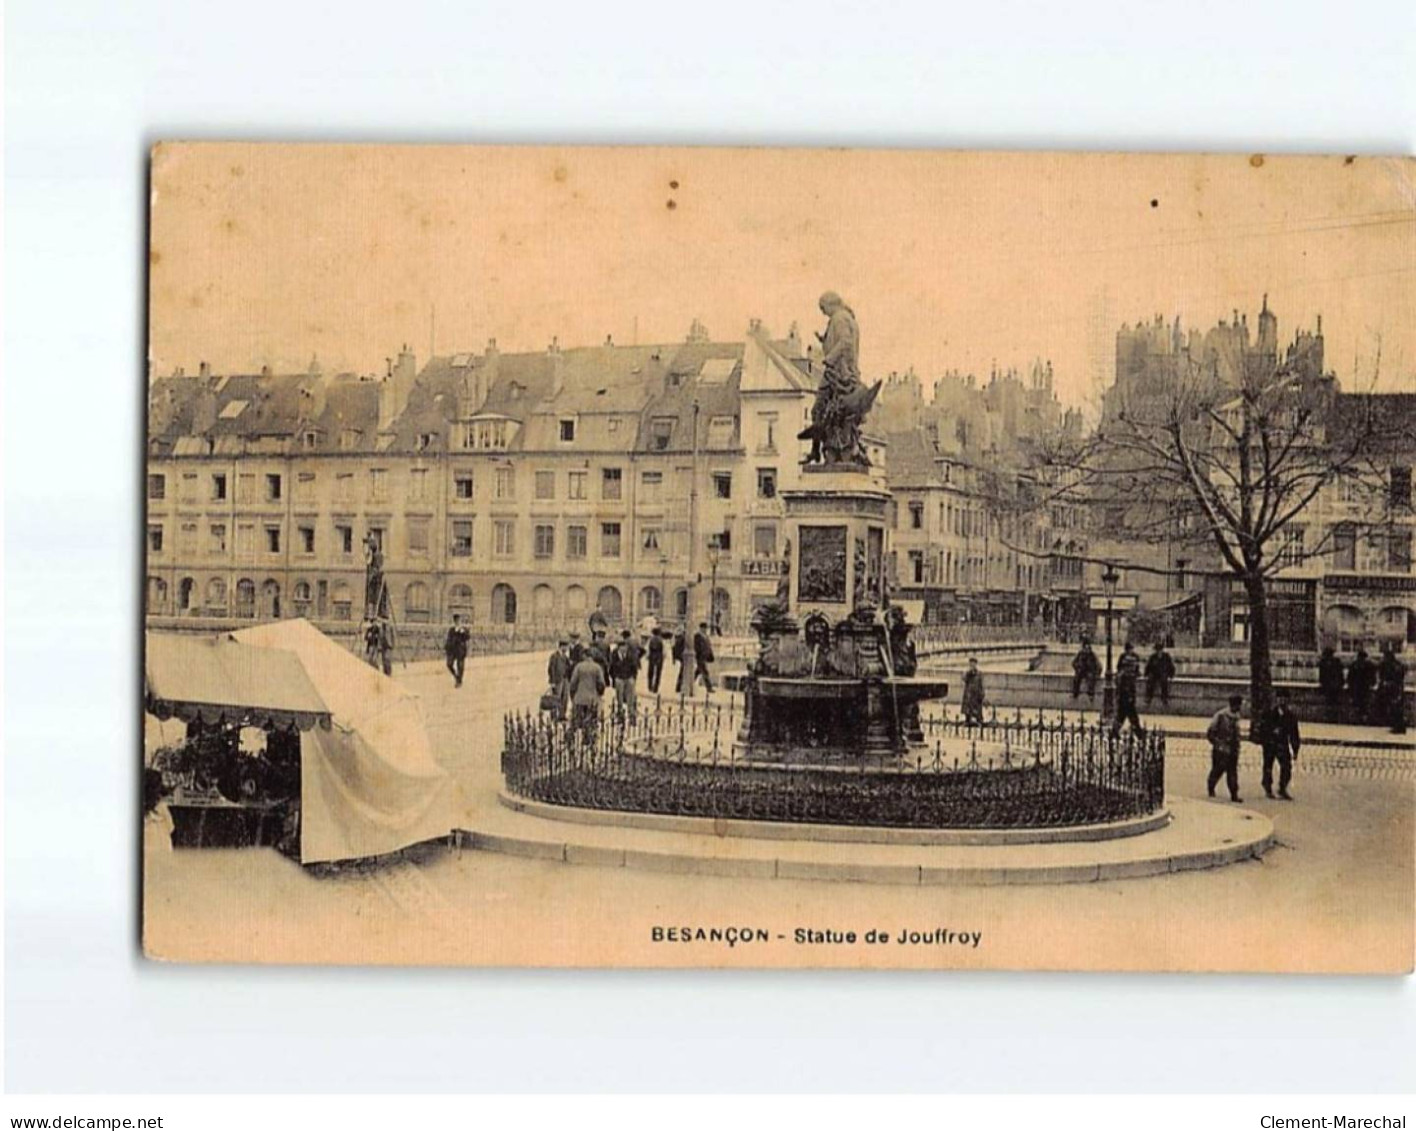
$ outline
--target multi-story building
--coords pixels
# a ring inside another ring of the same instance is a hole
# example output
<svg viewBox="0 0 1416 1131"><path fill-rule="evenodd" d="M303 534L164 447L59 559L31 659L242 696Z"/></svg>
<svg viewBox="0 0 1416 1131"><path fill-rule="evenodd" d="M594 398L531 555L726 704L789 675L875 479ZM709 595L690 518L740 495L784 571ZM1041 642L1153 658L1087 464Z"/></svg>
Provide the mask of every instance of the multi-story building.
<svg viewBox="0 0 1416 1131"><path fill-rule="evenodd" d="M544 353L501 354L492 340L483 352L434 357L420 372L406 347L383 378L320 375L176 375L152 383L148 464L148 613L233 618L303 615L319 620L357 620L363 615L363 539L380 542L394 614L403 622L444 621L457 611L479 623L574 622L596 607L616 622L651 614L708 616L709 601L723 623L740 622L775 593L784 553L780 490L801 484L802 441L817 379L795 333L777 342L755 322L742 342L714 343L697 326L687 341L675 345L562 349L555 341ZM883 444L871 439L876 466L883 462Z"/></svg>

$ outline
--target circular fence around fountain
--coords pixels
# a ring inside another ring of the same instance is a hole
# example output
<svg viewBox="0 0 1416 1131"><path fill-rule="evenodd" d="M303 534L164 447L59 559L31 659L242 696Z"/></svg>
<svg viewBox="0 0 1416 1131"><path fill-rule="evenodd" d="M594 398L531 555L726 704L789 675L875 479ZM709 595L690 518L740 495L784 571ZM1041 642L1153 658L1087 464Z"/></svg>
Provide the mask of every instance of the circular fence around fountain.
<svg viewBox="0 0 1416 1131"><path fill-rule="evenodd" d="M1059 828L1126 821L1158 812L1163 806L1165 737L1157 730L1114 737L1100 724L993 715L982 724L970 724L942 709L922 714L925 742L905 754L816 760L808 748L796 759L768 761L748 757L735 740L742 717L737 704L661 701L632 717L611 708L577 725L541 714L514 713L505 717L502 768L508 791L525 799L574 808L710 818L906 828L975 829Z"/></svg>

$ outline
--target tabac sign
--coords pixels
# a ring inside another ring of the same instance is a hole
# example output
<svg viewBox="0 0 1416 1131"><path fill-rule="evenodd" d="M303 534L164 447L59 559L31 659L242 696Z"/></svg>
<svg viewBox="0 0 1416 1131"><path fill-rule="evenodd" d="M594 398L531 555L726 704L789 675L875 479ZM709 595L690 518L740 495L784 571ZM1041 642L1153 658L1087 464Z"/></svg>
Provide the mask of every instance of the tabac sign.
<svg viewBox="0 0 1416 1131"><path fill-rule="evenodd" d="M772 558L748 558L741 561L741 575L751 577L774 577L781 576L783 572L783 564L780 559Z"/></svg>

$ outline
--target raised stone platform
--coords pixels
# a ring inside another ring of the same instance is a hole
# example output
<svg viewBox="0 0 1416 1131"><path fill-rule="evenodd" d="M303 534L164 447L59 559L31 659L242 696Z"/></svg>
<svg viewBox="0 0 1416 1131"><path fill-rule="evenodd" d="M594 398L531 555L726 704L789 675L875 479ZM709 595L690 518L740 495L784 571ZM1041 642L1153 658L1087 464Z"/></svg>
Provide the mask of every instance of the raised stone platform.
<svg viewBox="0 0 1416 1131"><path fill-rule="evenodd" d="M481 813L474 828L458 831L460 847L550 861L677 873L769 879L806 879L917 885L1059 884L1127 879L1224 866L1261 856L1273 844L1273 823L1261 814L1224 802L1169 798L1161 826L1107 839L1071 839L1029 844L961 841L960 836L997 834L989 830L833 829L829 840L813 826L663 817L558 809L554 821L541 814L546 808L510 798L500 810ZM895 838L950 832L952 839L920 844ZM1081 829L1029 830L1079 834ZM857 839L839 839L842 832Z"/></svg>

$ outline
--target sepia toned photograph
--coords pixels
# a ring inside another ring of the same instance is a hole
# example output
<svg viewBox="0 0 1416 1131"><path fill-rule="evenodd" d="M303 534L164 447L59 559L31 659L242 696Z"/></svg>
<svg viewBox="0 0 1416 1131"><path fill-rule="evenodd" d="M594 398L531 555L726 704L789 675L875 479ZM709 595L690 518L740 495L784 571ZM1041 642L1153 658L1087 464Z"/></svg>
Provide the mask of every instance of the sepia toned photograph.
<svg viewBox="0 0 1416 1131"><path fill-rule="evenodd" d="M1416 578L1416 166L1410 158L162 142L151 152L142 597L142 937L149 958L184 963L1410 973L1416 944Z"/></svg>

